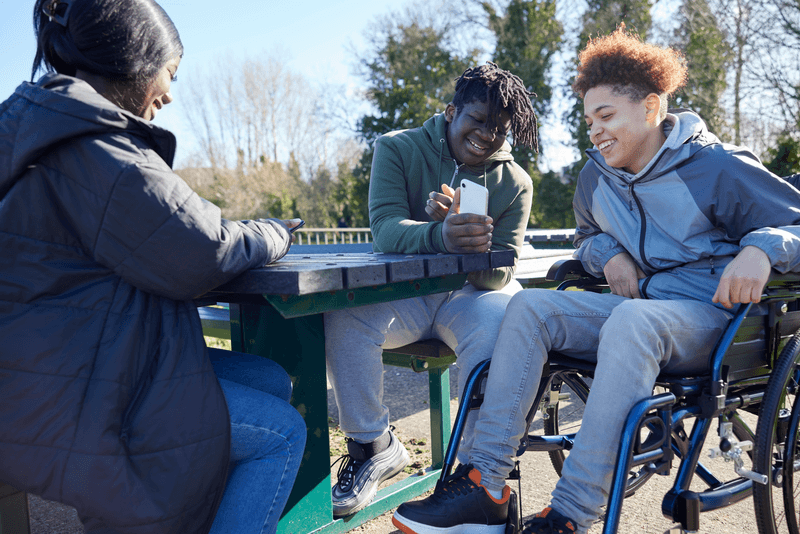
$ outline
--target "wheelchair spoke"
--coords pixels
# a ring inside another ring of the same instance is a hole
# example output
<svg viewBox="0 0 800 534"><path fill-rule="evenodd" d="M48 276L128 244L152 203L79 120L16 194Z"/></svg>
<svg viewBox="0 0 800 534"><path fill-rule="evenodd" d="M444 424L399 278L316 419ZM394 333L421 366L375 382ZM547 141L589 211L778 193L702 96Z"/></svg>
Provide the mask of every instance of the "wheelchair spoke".
<svg viewBox="0 0 800 534"><path fill-rule="evenodd" d="M800 507L800 476L796 476L798 457L798 423L800 419L800 403L796 402L798 364L800 363L800 335L795 335L784 348L775 364L760 411L757 430L754 467L757 472L768 476L767 485L754 484L754 503L759 534L798 534L798 511Z"/></svg>
<svg viewBox="0 0 800 534"><path fill-rule="evenodd" d="M545 435L564 435L577 433L580 429L583 412L591 383L591 379L582 376L576 372L570 372L561 375L555 379L550 394L553 399L558 398L562 400L550 402L545 411L544 428ZM640 466L630 470L626 493L626 497L631 495L643 485L654 473L645 466ZM553 466L560 477L563 468L564 462L569 453L563 449L548 452Z"/></svg>

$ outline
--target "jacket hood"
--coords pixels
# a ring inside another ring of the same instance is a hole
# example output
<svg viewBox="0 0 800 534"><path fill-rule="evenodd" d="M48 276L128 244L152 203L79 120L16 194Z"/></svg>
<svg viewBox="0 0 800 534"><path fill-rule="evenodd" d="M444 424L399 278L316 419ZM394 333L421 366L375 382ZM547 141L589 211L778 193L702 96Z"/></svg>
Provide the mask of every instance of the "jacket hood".
<svg viewBox="0 0 800 534"><path fill-rule="evenodd" d="M447 126L447 121L443 112L435 115L424 122L423 129L430 141L432 147L439 152L442 159L450 160L454 160L449 150L446 138ZM480 167L472 167L465 165L465 168L476 174L484 172L484 166L497 162L502 162L515 161L511 152L511 146L506 140L500 148L486 159Z"/></svg>
<svg viewBox="0 0 800 534"><path fill-rule="evenodd" d="M59 74L46 74L35 83L23 82L9 99L0 105L0 199L29 166L34 164L50 150L61 144L83 136L94 136L123 131L141 137L171 166L174 158L176 143L174 136L169 132L116 106L95 91L91 85L79 79Z"/></svg>
<svg viewBox="0 0 800 534"><path fill-rule="evenodd" d="M672 109L667 115L662 124L663 131L667 138L661 148L646 166L636 176L621 169L608 166L598 150L593 148L586 151L587 156L608 175L613 175L629 182L645 179L651 179L670 171L693 156L697 151L708 145L721 142L718 138L708 130L703 120L695 112L684 109Z"/></svg>

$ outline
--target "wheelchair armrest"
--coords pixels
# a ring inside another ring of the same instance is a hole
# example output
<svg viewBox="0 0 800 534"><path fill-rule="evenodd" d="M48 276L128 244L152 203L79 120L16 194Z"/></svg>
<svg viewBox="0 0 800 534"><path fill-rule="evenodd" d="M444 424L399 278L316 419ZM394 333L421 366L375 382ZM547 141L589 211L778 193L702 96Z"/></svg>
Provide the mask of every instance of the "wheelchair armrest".
<svg viewBox="0 0 800 534"><path fill-rule="evenodd" d="M800 295L800 274L791 272L787 273L779 273L773 270L765 287L763 296L767 299L772 298L788 298L795 301Z"/></svg>
<svg viewBox="0 0 800 534"><path fill-rule="evenodd" d="M791 272L785 273L780 273L773 270L770 275L767 285L791 285L800 286L800 273Z"/></svg>
<svg viewBox="0 0 800 534"><path fill-rule="evenodd" d="M584 278L599 283L604 283L603 279L592 276L585 270L580 260L573 259L557 260L550 268L546 276L546 280L553 281L563 281L569 278Z"/></svg>

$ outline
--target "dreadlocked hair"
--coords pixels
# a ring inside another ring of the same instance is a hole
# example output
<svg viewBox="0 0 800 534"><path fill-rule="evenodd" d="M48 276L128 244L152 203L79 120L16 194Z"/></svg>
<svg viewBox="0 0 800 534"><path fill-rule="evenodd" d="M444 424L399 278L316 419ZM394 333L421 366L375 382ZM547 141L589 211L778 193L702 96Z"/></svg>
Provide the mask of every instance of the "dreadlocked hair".
<svg viewBox="0 0 800 534"><path fill-rule="evenodd" d="M679 51L643 42L639 36L626 30L624 21L616 30L608 35L591 39L579 55L578 74L572 86L573 90L582 97L592 88L602 85L612 86L615 94L624 94L636 101L642 101L648 94L655 93L661 98L663 111L666 112L666 98L685 84L687 76L687 67L685 59Z"/></svg>
<svg viewBox="0 0 800 534"><path fill-rule="evenodd" d="M511 118L511 128L514 144L528 147L538 153L538 124L530 99L537 94L527 90L521 78L508 71L501 69L494 63L488 61L487 64L467 69L456 81L453 104L458 111L465 105L473 101L488 102L490 111L486 126L493 131L497 126L497 120L500 112L506 110Z"/></svg>

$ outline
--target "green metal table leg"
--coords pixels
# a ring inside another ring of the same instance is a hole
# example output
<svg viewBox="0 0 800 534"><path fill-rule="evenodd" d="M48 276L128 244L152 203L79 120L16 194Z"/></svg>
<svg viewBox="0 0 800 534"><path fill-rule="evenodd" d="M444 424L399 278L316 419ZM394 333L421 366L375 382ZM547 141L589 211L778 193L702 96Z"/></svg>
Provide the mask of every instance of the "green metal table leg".
<svg viewBox="0 0 800 534"><path fill-rule="evenodd" d="M429 370L429 390L430 412L432 469L441 469L443 464L444 456L450 437L451 431L450 408L450 391L449 370L448 366Z"/></svg>
<svg viewBox="0 0 800 534"><path fill-rule="evenodd" d="M329 441L327 413L327 391L324 349L324 333L321 314L286 319L270 305L230 304L232 350L268 357L283 366L292 379L294 388L291 402L304 418L308 432L305 452L298 475L276 532L284 534L312 533L317 534L333 534L344 533L373 518L392 509L432 488L439 476L445 448L450 438L449 371L447 367L429 370L433 467L421 474L404 479L380 490L373 502L361 511L345 518L334 520L332 516Z"/></svg>
<svg viewBox="0 0 800 534"><path fill-rule="evenodd" d="M292 319L285 319L269 305L231 304L231 323L232 349L267 357L280 364L291 377L293 385L292 404L304 418L307 428L307 443L298 475L278 527L278 533L291 533L312 532L333 522L330 487L331 488L328 423L327 418L327 392L322 315L314 315Z"/></svg>

